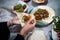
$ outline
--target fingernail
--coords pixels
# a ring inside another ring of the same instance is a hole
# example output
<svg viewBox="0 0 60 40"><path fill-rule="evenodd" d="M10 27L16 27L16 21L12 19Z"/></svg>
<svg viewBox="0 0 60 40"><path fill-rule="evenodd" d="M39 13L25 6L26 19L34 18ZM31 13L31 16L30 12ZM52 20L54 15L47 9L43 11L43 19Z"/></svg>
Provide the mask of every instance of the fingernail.
<svg viewBox="0 0 60 40"><path fill-rule="evenodd" d="M34 23L34 20L33 20L29 23L32 24Z"/></svg>

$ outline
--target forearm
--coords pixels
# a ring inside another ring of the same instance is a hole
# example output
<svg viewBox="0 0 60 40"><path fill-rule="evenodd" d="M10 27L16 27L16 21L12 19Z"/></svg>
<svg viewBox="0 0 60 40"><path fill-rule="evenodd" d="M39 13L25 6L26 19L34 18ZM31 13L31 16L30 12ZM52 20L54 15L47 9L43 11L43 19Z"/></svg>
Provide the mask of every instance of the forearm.
<svg viewBox="0 0 60 40"><path fill-rule="evenodd" d="M26 32L22 29L19 33L14 40L24 40L24 36L26 35Z"/></svg>
<svg viewBox="0 0 60 40"><path fill-rule="evenodd" d="M24 40L25 33L24 30L21 30L14 40Z"/></svg>

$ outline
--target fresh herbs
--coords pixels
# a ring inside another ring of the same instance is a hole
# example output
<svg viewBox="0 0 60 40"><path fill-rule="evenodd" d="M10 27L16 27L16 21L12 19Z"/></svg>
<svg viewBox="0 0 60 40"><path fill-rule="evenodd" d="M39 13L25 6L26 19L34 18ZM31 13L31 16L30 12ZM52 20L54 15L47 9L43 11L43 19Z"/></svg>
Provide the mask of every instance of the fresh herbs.
<svg viewBox="0 0 60 40"><path fill-rule="evenodd" d="M17 12L23 12L26 7L25 3L24 5L20 4L18 4L14 6L14 10Z"/></svg>
<svg viewBox="0 0 60 40"><path fill-rule="evenodd" d="M28 17L29 16L24 15L22 18L23 22L27 22L29 20Z"/></svg>
<svg viewBox="0 0 60 40"><path fill-rule="evenodd" d="M60 20L59 16L55 16L54 18L53 16L54 21L54 25L56 26L53 27L56 32L56 30L60 31Z"/></svg>
<svg viewBox="0 0 60 40"><path fill-rule="evenodd" d="M26 16L28 15L24 15L22 18L23 21L21 22L26 22L31 19L31 15Z"/></svg>

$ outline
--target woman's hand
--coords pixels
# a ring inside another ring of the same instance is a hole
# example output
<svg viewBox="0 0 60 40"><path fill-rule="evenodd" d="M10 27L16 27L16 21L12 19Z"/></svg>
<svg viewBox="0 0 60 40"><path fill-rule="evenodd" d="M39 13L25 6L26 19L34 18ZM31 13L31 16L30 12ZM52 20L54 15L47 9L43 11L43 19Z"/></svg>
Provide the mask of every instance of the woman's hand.
<svg viewBox="0 0 60 40"><path fill-rule="evenodd" d="M34 29L36 22L35 20L29 20L24 26L22 29L19 34L23 36L26 35L26 34ZM15 18L7 22L8 27L9 26L15 24L20 24L20 22L18 18L19 17L15 17Z"/></svg>
<svg viewBox="0 0 60 40"><path fill-rule="evenodd" d="M24 26L21 31L20 34L20 35L24 35L22 36L26 35L26 34L34 29L36 22L35 20L29 20Z"/></svg>
<svg viewBox="0 0 60 40"><path fill-rule="evenodd" d="M19 18L17 17L16 17L11 20L7 22L7 26L9 26L15 24L20 24Z"/></svg>

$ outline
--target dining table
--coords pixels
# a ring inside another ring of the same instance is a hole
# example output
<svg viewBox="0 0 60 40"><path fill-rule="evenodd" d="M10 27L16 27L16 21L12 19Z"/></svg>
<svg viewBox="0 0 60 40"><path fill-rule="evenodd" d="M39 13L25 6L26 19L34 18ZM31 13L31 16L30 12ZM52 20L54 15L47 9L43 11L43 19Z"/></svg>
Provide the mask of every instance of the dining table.
<svg viewBox="0 0 60 40"><path fill-rule="evenodd" d="M11 9L13 5L19 1L22 1L20 0L0 0L0 9L4 9L8 11L6 12L5 12L2 14L0 14L0 21L1 22L9 21L9 20L13 19L16 15L12 13L11 14ZM27 3L28 7L29 6L27 13L29 13L32 8L39 6L46 6L50 7L55 11L55 15L58 16L60 16L60 0L48 0L47 3L43 4L39 4L35 3L31 0L28 2ZM52 23L46 26L42 27L38 26L39 27L36 26L34 30L43 30L46 35L48 39L49 40L59 40L57 36L57 34L53 29L53 21ZM10 32L10 36L9 40L13 40L17 35L20 30L22 29L21 25L14 25L9 28L11 33ZM3 16L1 16L1 15L5 15Z"/></svg>

